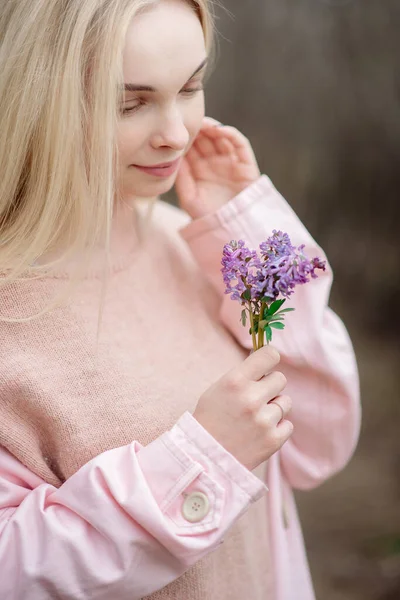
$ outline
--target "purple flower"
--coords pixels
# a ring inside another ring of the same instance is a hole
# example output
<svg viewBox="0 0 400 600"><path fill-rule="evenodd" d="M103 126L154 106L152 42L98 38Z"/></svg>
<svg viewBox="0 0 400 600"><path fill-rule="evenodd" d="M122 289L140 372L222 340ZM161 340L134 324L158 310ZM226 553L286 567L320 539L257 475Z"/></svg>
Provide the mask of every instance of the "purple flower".
<svg viewBox="0 0 400 600"><path fill-rule="evenodd" d="M246 325L248 314L250 319L253 350L263 347L265 335L268 343L272 340L273 329L284 329L284 319L286 314L295 309L291 308L282 309L283 303L293 292L296 285L306 283L317 276L316 269L325 270L325 262L317 257L312 259L307 258L304 253L304 245L297 247L293 246L287 233L273 230L273 234L264 242L260 243L260 257L256 251L248 249L243 240L232 241L224 246L222 260L222 272L225 285L225 294L230 294L232 300L238 301L245 307L242 311L241 318L243 325Z"/></svg>
<svg viewBox="0 0 400 600"><path fill-rule="evenodd" d="M260 244L261 254L265 260L268 259L273 259L279 256L283 256L288 255L295 251L295 247L291 243L290 239L287 233L280 232L282 231L273 230L273 235L264 242Z"/></svg>
<svg viewBox="0 0 400 600"><path fill-rule="evenodd" d="M224 246L221 264L224 266L221 270L224 282L226 285L225 294L231 294L231 299L241 301L241 294L246 291L246 282L250 274L250 269L253 262L258 260L256 251L250 251L245 245L243 240L232 241Z"/></svg>
<svg viewBox="0 0 400 600"><path fill-rule="evenodd" d="M288 298L293 292L296 285L306 283L310 280L309 277L316 278L316 269L325 270L325 262L318 258L308 259L303 253L304 245L294 248L287 233L274 230L273 235L260 244L261 259L257 254L257 252L248 248L243 240L232 241L224 246L222 261L223 268L221 269L226 286L225 293L231 294L231 298L244 304L250 301L259 301L266 296L271 302L281 296ZM247 291L246 296L242 295Z"/></svg>

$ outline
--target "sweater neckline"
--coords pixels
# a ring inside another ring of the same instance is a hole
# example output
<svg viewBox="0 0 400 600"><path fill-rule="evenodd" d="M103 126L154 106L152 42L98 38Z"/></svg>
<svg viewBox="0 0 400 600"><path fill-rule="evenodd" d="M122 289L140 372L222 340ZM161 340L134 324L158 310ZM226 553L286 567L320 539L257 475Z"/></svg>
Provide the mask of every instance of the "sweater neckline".
<svg viewBox="0 0 400 600"><path fill-rule="evenodd" d="M148 220L151 215L151 208L149 204L154 201L147 199L136 199L130 204L121 201L115 209L111 226L110 243L110 249L108 267L104 270L107 261L105 249L94 249L88 267L82 274L83 279L99 279L105 274L113 274L125 270L131 262L143 238ZM44 270L40 279L69 279L79 267L78 259L48 270ZM33 266L26 271L26 276L37 276L38 271Z"/></svg>

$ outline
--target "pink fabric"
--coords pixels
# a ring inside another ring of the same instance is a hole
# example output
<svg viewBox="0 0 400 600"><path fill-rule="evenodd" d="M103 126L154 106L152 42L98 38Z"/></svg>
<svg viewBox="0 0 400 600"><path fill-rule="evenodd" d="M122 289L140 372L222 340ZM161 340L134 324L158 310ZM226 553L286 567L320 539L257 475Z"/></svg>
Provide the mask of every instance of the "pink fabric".
<svg viewBox="0 0 400 600"><path fill-rule="evenodd" d="M233 524L265 491L263 484L220 446L186 411L174 427L146 446L138 442L101 453L76 472L58 489L46 483L4 450L0 451L0 598L15 600L44 600L48 598L110 600L138 599L174 581L190 566L217 548ZM360 412L357 371L351 344L342 323L327 307L332 276L329 271L318 279L298 290L291 305L297 308L288 319L284 335L278 332L273 342L283 356L280 368L288 377L288 390L294 401L292 417L295 427L292 439L267 464L270 551L274 566L276 589L275 600L312 600L314 596L291 488L307 489L318 485L345 465L354 450L359 431ZM222 294L220 259L223 244L232 239L243 238L255 248L275 228L287 231L295 244L305 243L307 254L321 256L322 252L284 200L275 190L267 177L263 177L214 214L185 225L180 232L201 268L221 296L220 319L243 347L250 348L250 337L240 323L240 306ZM194 485L212 499L210 512L202 522L190 525L182 516L180 495L192 491ZM289 527L285 530L282 517L283 503L288 511Z"/></svg>
<svg viewBox="0 0 400 600"><path fill-rule="evenodd" d="M332 272L330 268L317 279L297 288L292 300L287 305L297 308L286 320L284 335L278 332L272 340L282 357L279 369L287 375L288 383L286 390L293 399L293 407L290 418L294 424L294 433L278 454L270 458L266 481L270 491L269 500L272 557L274 561L277 587L277 599L282 600L311 600L314 596L291 488L306 490L316 487L344 467L354 451L358 438L360 427L359 383L355 358L347 332L341 320L327 307L332 280ZM294 245L305 244L305 253L309 256L326 257L289 205L265 175L216 213L189 224L181 233L189 244L196 259L217 290L223 293L219 261L223 244L229 239L244 239L255 249L275 228L288 232ZM221 320L243 347L252 348L251 339L240 321L241 306L225 295L221 309ZM289 504L290 526L286 531L277 515L281 514L283 499Z"/></svg>
<svg viewBox="0 0 400 600"><path fill-rule="evenodd" d="M127 600L137 599L167 584L179 576L191 565L222 543L224 535L241 513L266 492L265 485L241 465L206 432L189 413L185 413L172 429L144 448L137 443L105 452L87 464L57 489L36 477L4 450L0 454L1 473L0 496L2 509L0 513L0 561L2 576L0 582L0 597L6 599L44 600L48 598ZM204 492L210 500L210 512L200 523L190 523L182 517L180 493ZM84 495L76 495L76 489L84 491Z"/></svg>

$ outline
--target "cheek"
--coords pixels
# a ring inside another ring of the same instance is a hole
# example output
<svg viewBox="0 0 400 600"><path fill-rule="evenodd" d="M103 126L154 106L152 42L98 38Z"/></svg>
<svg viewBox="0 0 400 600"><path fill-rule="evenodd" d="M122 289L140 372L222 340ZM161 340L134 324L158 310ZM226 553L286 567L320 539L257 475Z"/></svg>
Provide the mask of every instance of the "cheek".
<svg viewBox="0 0 400 600"><path fill-rule="evenodd" d="M189 145L191 145L198 133L202 125L203 120L205 115L204 93L200 93L198 98L196 98L188 109L185 118L185 123L187 130L189 133Z"/></svg>
<svg viewBox="0 0 400 600"><path fill-rule="evenodd" d="M136 123L133 126L133 122L128 119L124 120L121 120L117 132L117 141L120 163L125 165L133 163L131 162L137 152L142 146L146 139L146 133L145 128L141 127Z"/></svg>

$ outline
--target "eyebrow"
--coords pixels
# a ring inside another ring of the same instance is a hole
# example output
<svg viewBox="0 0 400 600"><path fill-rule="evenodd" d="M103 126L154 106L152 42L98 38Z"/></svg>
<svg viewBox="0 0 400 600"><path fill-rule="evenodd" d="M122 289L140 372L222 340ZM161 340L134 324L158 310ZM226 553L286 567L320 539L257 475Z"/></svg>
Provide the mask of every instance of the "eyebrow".
<svg viewBox="0 0 400 600"><path fill-rule="evenodd" d="M124 90L130 92L138 91L151 92L156 92L155 88L151 86L142 85L138 85L130 83L125 83L124 86ZM207 63L208 59L208 57L207 56L188 79L188 81L190 80L204 68Z"/></svg>

